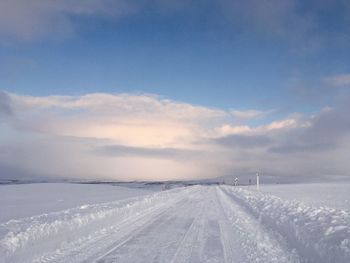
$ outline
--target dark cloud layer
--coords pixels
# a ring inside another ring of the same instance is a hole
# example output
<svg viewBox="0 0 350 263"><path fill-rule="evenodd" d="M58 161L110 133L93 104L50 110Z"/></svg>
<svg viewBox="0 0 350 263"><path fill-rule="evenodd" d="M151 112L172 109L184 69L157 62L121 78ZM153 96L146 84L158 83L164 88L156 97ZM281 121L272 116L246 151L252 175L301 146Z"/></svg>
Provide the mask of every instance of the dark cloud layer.
<svg viewBox="0 0 350 263"><path fill-rule="evenodd" d="M232 148L242 148L246 149L257 148L267 146L271 144L272 143L272 139L264 135L230 135L228 136L222 137L214 140L215 142L220 144L221 145Z"/></svg>
<svg viewBox="0 0 350 263"><path fill-rule="evenodd" d="M309 127L302 128L290 133L282 139L282 142L277 146L269 148L270 152L288 154L300 152L313 152L333 150L341 147L342 139L350 134L350 115L348 114L350 111L350 105L346 104L334 109L326 109L311 119L311 122Z"/></svg>
<svg viewBox="0 0 350 263"><path fill-rule="evenodd" d="M201 154L197 151L183 149L167 148L155 148L139 147L135 147L120 145L108 145L104 146L97 147L93 150L98 154L105 155L114 157L118 157L133 156L147 158L153 158L181 160L185 161L189 159L188 158Z"/></svg>

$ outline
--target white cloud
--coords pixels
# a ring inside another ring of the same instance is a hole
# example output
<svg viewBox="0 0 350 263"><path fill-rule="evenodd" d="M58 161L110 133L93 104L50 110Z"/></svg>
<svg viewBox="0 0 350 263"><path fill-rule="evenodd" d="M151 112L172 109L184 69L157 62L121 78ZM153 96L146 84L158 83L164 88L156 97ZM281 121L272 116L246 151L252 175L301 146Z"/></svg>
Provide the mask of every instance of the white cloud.
<svg viewBox="0 0 350 263"><path fill-rule="evenodd" d="M286 119L277 121L274 121L271 123L257 128L258 132L259 130L264 131L270 131L282 129L289 129L298 127L300 125L297 119L291 118Z"/></svg>
<svg viewBox="0 0 350 263"><path fill-rule="evenodd" d="M5 163L6 167L13 166L20 167L27 172L57 176L61 175L69 177L102 178L131 180L138 179L178 179L217 176L226 168L225 159L216 158L207 145L197 142L205 139L215 122L227 116L225 111L178 102L152 95L118 94L106 94L100 93L74 97L68 96L51 96L43 97L25 96L9 93L4 93L11 106L14 115L8 123L11 129L7 136L0 136L0 147L9 149L8 153L0 158L0 163ZM206 160L206 165L201 164L202 160Z"/></svg>
<svg viewBox="0 0 350 263"><path fill-rule="evenodd" d="M216 129L218 136L237 135L264 134L280 130L288 130L303 127L309 126L310 125L308 121L300 119L296 117L292 117L284 119L273 121L270 123L255 127L251 127L247 125L236 125L226 124Z"/></svg>
<svg viewBox="0 0 350 263"><path fill-rule="evenodd" d="M259 168L267 174L279 175L284 174L303 175L307 173L314 176L332 173L344 175L350 174L350 167L344 160L343 155L348 152L350 133L349 105L341 105L331 108L327 108L312 116L302 116L295 114L281 120L277 120L254 127L247 124L233 125L230 121L231 112L178 102L152 95L142 94L108 94L100 93L74 97L62 96L34 97L8 93L0 93L0 110L4 117L0 123L1 130L0 139L0 170L9 171L11 167L29 175L42 175L97 179L144 180L190 179L212 177L228 174L248 174Z"/></svg>
<svg viewBox="0 0 350 263"><path fill-rule="evenodd" d="M273 110L266 111L252 110L241 111L237 110L232 110L231 113L235 118L242 119L253 119L265 117L267 115L273 112Z"/></svg>
<svg viewBox="0 0 350 263"><path fill-rule="evenodd" d="M226 124L222 126L216 129L216 130L219 135L220 136L224 136L234 134L246 134L252 132L252 128L246 125L242 126L235 126L228 124Z"/></svg>
<svg viewBox="0 0 350 263"><path fill-rule="evenodd" d="M158 96L150 94L118 94L116 95L104 93L94 93L81 96L52 96L42 97L24 96L8 93L12 100L14 105L19 110L35 109L38 108L49 109L58 108L70 110L74 110L85 109L92 113L96 112L110 115L114 115L119 113L137 115L141 114L143 117L145 113L148 115L163 115L175 119L201 119L219 117L226 115L224 111L205 107L192 105L187 103L176 102L171 100L162 98Z"/></svg>
<svg viewBox="0 0 350 263"><path fill-rule="evenodd" d="M35 131L56 135L95 138L113 140L121 144L136 146L156 146L160 147L177 146L185 147L188 143L194 140L206 131L200 126L205 122L206 126L211 120L227 116L224 111L186 104L160 98L153 95L143 95L121 94L115 95L98 93L77 97L59 96L37 97L9 94L12 100L13 108L17 111L19 118L23 113L27 117L17 126Z"/></svg>

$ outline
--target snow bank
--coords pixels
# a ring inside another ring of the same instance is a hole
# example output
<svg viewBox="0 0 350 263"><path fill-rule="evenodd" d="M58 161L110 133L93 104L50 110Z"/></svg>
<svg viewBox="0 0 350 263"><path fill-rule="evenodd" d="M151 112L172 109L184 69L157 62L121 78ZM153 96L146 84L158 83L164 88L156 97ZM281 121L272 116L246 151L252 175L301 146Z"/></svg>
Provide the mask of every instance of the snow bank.
<svg viewBox="0 0 350 263"><path fill-rule="evenodd" d="M91 242L116 229L118 225L132 217L149 213L177 201L185 196L187 192L193 191L194 187L186 189L182 188L156 193L150 195L132 198L120 201L91 205L82 205L75 208L17 220L11 220L0 225L0 261L9 262L30 262L36 260L42 262L44 258L53 253L60 253L83 244Z"/></svg>
<svg viewBox="0 0 350 263"><path fill-rule="evenodd" d="M55 212L87 204L105 203L128 198L152 193L154 191L150 191L147 189L139 189L116 186L109 185L87 184L59 183L35 183L31 184L11 185L0 185L0 223L5 222L11 219L18 219L51 212Z"/></svg>
<svg viewBox="0 0 350 263"><path fill-rule="evenodd" d="M312 206L326 206L339 209L350 209L350 182L346 181L345 182L319 183L295 184L285 184L263 185L260 189L261 192L268 193L282 198L283 199L295 200Z"/></svg>
<svg viewBox="0 0 350 263"><path fill-rule="evenodd" d="M269 194L237 188L229 187L223 187L224 191L237 202L243 206L264 224L278 232L285 237L288 243L292 248L296 249L300 256L307 262L329 262L346 263L350 262L350 211L343 209L335 209L327 207L320 207L310 206L294 201L285 200Z"/></svg>

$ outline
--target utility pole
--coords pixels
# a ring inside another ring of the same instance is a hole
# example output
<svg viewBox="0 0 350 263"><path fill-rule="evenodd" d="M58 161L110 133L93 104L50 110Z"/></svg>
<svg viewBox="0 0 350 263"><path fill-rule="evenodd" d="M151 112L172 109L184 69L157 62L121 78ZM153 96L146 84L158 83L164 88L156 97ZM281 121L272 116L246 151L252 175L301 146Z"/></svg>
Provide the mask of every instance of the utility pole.
<svg viewBox="0 0 350 263"><path fill-rule="evenodd" d="M260 180L259 179L260 175L259 177L259 172L257 172L256 175L256 183L257 189L259 192L259 187L260 181L259 183Z"/></svg>

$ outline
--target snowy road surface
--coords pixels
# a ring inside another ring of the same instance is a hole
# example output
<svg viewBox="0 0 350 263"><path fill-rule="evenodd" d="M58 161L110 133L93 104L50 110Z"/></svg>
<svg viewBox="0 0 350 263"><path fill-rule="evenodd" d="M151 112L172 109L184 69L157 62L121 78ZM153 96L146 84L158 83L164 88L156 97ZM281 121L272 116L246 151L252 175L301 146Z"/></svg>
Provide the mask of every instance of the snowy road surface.
<svg viewBox="0 0 350 263"><path fill-rule="evenodd" d="M171 190L109 203L85 206L53 213L17 220L12 220L0 225L1 246L0 251L0 261L7 262L174 262L337 262L350 262L350 216L347 210L307 207L266 194L225 186L194 186Z"/></svg>

